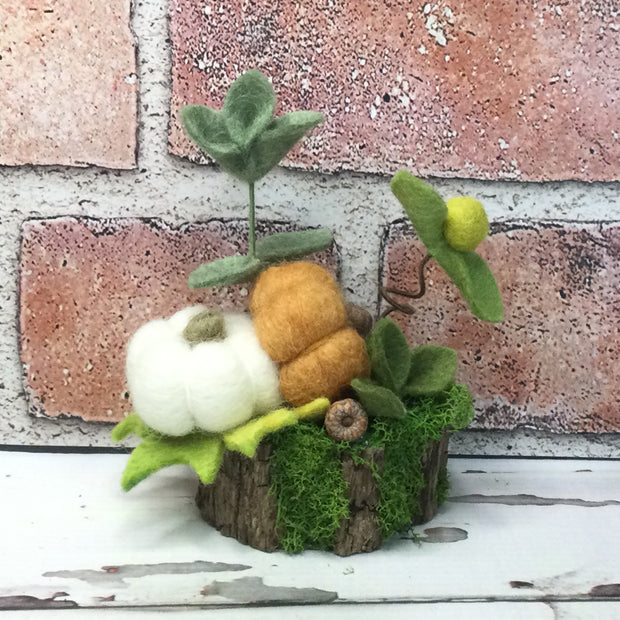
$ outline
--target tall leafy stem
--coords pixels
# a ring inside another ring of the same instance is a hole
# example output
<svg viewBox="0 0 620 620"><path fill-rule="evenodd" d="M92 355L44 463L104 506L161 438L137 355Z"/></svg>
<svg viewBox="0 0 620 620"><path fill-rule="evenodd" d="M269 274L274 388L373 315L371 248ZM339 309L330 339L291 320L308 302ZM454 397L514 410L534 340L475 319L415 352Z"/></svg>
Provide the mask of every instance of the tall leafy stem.
<svg viewBox="0 0 620 620"><path fill-rule="evenodd" d="M322 113L310 111L297 111L274 117L276 98L271 84L259 71L244 72L231 86L220 111L201 105L187 105L181 109L181 119L187 135L198 147L217 162L223 170L248 184L249 196L249 250L247 255L226 257L200 266L189 277L189 288L235 284L251 280L271 263L298 258L307 254L325 249L331 245L333 239L330 231L325 229L276 234L256 241L256 214L255 183L276 166L301 138L323 120Z"/></svg>

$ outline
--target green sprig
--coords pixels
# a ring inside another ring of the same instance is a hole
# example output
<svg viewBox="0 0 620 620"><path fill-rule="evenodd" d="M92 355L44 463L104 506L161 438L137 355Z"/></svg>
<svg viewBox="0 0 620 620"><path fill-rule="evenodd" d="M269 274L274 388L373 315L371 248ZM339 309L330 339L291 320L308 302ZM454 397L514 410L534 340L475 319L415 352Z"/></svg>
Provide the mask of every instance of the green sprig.
<svg viewBox="0 0 620 620"><path fill-rule="evenodd" d="M295 258L325 249L332 244L331 232L325 230L311 231L315 235L301 238L298 233L282 233L266 242L264 251L260 251L255 232L255 183L277 165L303 136L323 121L323 114L312 111L296 111L274 118L276 98L272 86L259 71L246 71L231 85L220 111L201 105L190 105L183 107L180 113L182 123L190 139L203 151L214 159L225 171L247 183L249 191L249 251L246 260L215 261L201 266L190 275L190 288L236 284L250 281L271 263Z"/></svg>

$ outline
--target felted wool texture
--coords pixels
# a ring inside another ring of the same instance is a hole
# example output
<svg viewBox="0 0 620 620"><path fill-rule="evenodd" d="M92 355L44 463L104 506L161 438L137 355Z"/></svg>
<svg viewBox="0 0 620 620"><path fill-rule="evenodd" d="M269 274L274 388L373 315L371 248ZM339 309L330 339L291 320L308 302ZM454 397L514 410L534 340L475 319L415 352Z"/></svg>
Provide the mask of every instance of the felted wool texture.
<svg viewBox="0 0 620 620"><path fill-rule="evenodd" d="M346 328L328 336L298 358L282 366L280 370L280 390L285 399L297 406L302 405L320 397L334 398L338 395L340 387L349 385L355 377L368 377L371 372L364 339L352 328Z"/></svg>
<svg viewBox="0 0 620 620"><path fill-rule="evenodd" d="M467 251L474 250L489 233L489 222L483 206L480 202L472 198L463 196L450 199L446 204L447 208L447 215L444 225L444 234L449 244L454 248L461 251Z"/></svg>
<svg viewBox="0 0 620 620"><path fill-rule="evenodd" d="M127 379L135 411L148 426L166 435L182 436L196 429L216 433L231 429L250 419L253 415L273 409L281 400L278 388L278 374L276 366L261 349L257 337L252 335L250 317L232 319L225 315L227 340L203 342L192 346L184 340L182 333L189 319L205 309L202 305L182 310L167 320L153 321L140 328L129 343L126 368Z"/></svg>
<svg viewBox="0 0 620 620"><path fill-rule="evenodd" d="M166 435L183 435L189 433L194 427L194 421L185 400L185 368L187 353L187 346L172 328L171 324L163 318L148 323L140 328L129 342L127 350L126 371L127 381L134 409L148 426Z"/></svg>
<svg viewBox="0 0 620 620"><path fill-rule="evenodd" d="M272 411L282 404L283 399L280 393L278 367L262 347L258 339L251 317L244 313L226 313L224 317L228 344L234 350L249 374L253 388L254 414L259 415Z"/></svg>
<svg viewBox="0 0 620 620"><path fill-rule="evenodd" d="M273 360L279 363L283 363L293 360L317 342L344 327L347 321L345 306L339 287L329 272L315 263L297 262L268 268L258 279L252 292L249 307L252 314L257 335L262 346Z"/></svg>

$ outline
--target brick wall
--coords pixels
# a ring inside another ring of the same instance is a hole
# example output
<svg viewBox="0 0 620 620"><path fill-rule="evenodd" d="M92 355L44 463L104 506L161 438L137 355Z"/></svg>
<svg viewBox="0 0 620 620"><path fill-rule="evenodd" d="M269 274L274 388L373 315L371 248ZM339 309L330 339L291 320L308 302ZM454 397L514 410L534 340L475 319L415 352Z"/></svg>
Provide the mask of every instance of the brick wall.
<svg viewBox="0 0 620 620"><path fill-rule="evenodd" d="M483 202L497 226L482 250L498 275L508 316L503 326L485 326L471 318L448 282L431 270L432 286L412 319L399 319L413 342L441 342L460 352L459 377L471 384L479 408L474 431L462 435L452 447L459 452L620 455L617 344L619 328L620 111L617 97L620 62L619 17L612 3L514 3L490 14L484 2L403 2L337 3L216 3L194 0L111 1L96 9L66 0L6 1L0 9L4 35L0 47L0 266L0 360L0 443L8 444L107 445L110 423L129 409L122 375L124 342L141 321L206 298L225 305L243 304L244 292L190 293L183 283L192 266L210 257L235 252L245 244L244 228L229 220L245 216L245 189L212 167L194 164L200 158L179 130L178 109L186 102L217 105L236 72L256 66L271 75L283 109L322 109L327 121L286 163L257 187L259 218L305 226L327 225L334 230L341 258L341 279L350 299L375 309L378 281L411 285L419 250L388 187L389 176L401 166L431 179L442 195L471 194Z"/></svg>

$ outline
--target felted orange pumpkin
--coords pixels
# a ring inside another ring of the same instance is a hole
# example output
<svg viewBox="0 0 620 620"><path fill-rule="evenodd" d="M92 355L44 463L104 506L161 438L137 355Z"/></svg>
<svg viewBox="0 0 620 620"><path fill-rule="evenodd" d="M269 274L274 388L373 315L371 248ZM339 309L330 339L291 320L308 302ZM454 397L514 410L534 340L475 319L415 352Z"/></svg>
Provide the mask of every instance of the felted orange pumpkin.
<svg viewBox="0 0 620 620"><path fill-rule="evenodd" d="M257 336L262 346L272 359L280 364L280 389L284 398L297 407L323 396L333 398L337 396L340 387L348 385L354 377L369 376L370 368L364 340L356 331L348 326L344 301L338 285L327 270L313 263L297 262L271 267L260 275L251 294L249 306Z"/></svg>

